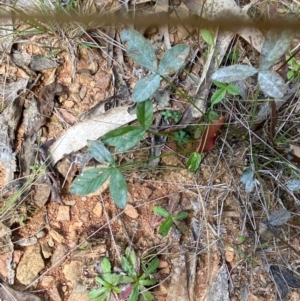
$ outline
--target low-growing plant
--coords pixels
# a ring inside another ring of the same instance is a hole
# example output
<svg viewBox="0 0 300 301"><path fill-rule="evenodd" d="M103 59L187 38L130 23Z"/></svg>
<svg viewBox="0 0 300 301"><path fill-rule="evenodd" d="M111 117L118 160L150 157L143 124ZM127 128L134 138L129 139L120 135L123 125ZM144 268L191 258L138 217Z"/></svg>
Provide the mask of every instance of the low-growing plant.
<svg viewBox="0 0 300 301"><path fill-rule="evenodd" d="M178 230L183 234L186 234L188 231L188 229L183 223L179 222L188 217L188 213L184 211L177 213L174 214L169 212L165 209L160 206L155 206L154 205L153 210L155 214L164 218L166 219L160 224L158 231L162 236L167 236L169 232L173 225L175 225Z"/></svg>
<svg viewBox="0 0 300 301"><path fill-rule="evenodd" d="M289 71L287 73L287 79L289 80L296 79L300 79L300 65L295 58L296 57L286 56L286 60L288 61L289 69Z"/></svg>
<svg viewBox="0 0 300 301"><path fill-rule="evenodd" d="M182 113L181 112L166 110L161 113L165 120L170 119L174 120L175 123L178 123L182 116Z"/></svg>
<svg viewBox="0 0 300 301"><path fill-rule="evenodd" d="M174 132L174 139L178 145L178 146L182 147L181 146L184 144L188 143L190 138L190 135L185 132L187 131L181 130Z"/></svg>
<svg viewBox="0 0 300 301"><path fill-rule="evenodd" d="M70 189L71 193L81 195L86 195L97 190L109 179L110 183L110 191L112 198L117 205L122 208L126 207L127 191L127 187L125 179L121 172L121 167L117 166L112 155L103 143L115 147L116 152L123 152L135 146L144 136L151 126L153 119L153 107L150 99L158 89L160 84L161 79L178 71L184 64L189 52L189 46L184 44L177 45L168 50L159 63L152 46L150 42L139 33L132 29L124 29L121 33L121 39L128 53L138 64L152 72L152 73L138 81L133 90L132 99L137 103L136 112L139 125L135 126L131 125L118 128L109 132L102 137L101 141L89 141L90 146L88 150L93 157L100 163L105 165L104 167L92 168L85 171L78 176L72 184ZM179 134L178 141L184 142L186 138Z"/></svg>
<svg viewBox="0 0 300 301"><path fill-rule="evenodd" d="M121 258L121 262L123 273L116 273L112 272L111 264L107 258L102 259L100 266L101 268L101 277L96 275L95 279L100 285L100 287L90 291L88 295L89 299L93 301L99 301L110 300L112 294L117 294L122 300L137 301L141 295L144 301L151 301L154 299L153 294L145 288L154 285L158 282L151 276L157 269L159 265L159 259L156 257L141 271L140 261L137 257L133 249L127 248L125 251L125 255Z"/></svg>

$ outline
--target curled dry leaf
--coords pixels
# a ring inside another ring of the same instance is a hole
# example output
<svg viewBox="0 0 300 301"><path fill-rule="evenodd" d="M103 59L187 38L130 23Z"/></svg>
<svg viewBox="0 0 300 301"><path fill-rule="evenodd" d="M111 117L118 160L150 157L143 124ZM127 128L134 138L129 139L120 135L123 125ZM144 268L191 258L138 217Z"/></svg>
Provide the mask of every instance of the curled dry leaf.
<svg viewBox="0 0 300 301"><path fill-rule="evenodd" d="M226 120L226 116L222 116L217 120L213 120L211 124L207 125L203 132L201 137L200 142L197 148L197 151L201 153L202 152L209 151L213 149L215 145L216 140L220 133L220 131L224 124Z"/></svg>

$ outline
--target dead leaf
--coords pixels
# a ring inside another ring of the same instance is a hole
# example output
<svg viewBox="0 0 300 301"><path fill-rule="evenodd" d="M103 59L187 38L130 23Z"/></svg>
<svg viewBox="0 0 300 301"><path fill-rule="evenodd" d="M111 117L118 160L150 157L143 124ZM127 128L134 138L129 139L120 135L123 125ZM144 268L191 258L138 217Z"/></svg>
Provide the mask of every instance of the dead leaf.
<svg viewBox="0 0 300 301"><path fill-rule="evenodd" d="M0 299L3 300L13 300L32 301L41 301L41 299L36 296L35 296L32 294L24 292L20 292L15 290L11 288L7 285L5 283L1 283L0 286Z"/></svg>
<svg viewBox="0 0 300 301"><path fill-rule="evenodd" d="M224 124L226 120L226 116L222 116L217 120L213 120L211 124L207 125L203 132L201 137L200 142L197 148L197 152L203 153L202 152L213 150L212 149L214 148L216 140L220 133L220 131Z"/></svg>

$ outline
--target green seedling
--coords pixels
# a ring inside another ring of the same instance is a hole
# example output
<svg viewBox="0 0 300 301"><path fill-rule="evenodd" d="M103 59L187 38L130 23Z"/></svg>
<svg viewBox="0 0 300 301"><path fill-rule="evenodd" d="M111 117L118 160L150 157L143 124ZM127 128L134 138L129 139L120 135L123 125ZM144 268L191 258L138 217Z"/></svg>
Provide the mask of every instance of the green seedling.
<svg viewBox="0 0 300 301"><path fill-rule="evenodd" d="M104 258L101 262L101 265L102 273L101 277L97 276L95 278L96 282L100 283L100 287L89 292L88 297L90 300L97 301L109 301L112 293L118 294L121 293L121 289L119 287L122 283L126 283L124 281L124 276L119 274L112 273L111 269L111 265L108 259Z"/></svg>
<svg viewBox="0 0 300 301"><path fill-rule="evenodd" d="M161 113L165 120L170 119L171 119L176 123L178 123L182 116L182 112L172 111L167 110Z"/></svg>
<svg viewBox="0 0 300 301"><path fill-rule="evenodd" d="M211 105L209 109L207 114L209 123L210 122L219 119L219 115L214 111L214 106L219 103L223 101L223 100L227 94L234 96L239 95L240 93L239 89L233 84L222 83L220 82L215 81L213 82L217 87L218 89L214 92L211 98Z"/></svg>
<svg viewBox="0 0 300 301"><path fill-rule="evenodd" d="M276 71L269 70L281 57L288 49L293 39L294 35L291 31L285 30L281 31L271 30L266 35L264 43L262 47L259 65L259 69L249 65L237 64L221 68L212 74L212 80L224 83L232 83L237 81L244 80L249 77L258 74L258 84L261 91L270 97L279 99L283 98L287 90L286 84L280 75Z"/></svg>
<svg viewBox="0 0 300 301"><path fill-rule="evenodd" d="M287 73L287 79L289 80L296 79L300 79L300 65L295 58L296 57L286 56L286 60L288 61L289 69L289 71Z"/></svg>
<svg viewBox="0 0 300 301"><path fill-rule="evenodd" d="M129 284L129 285L125 291L123 291L121 296L123 300L127 298L128 301L137 301L140 295L144 299L142 300L149 301L155 300L153 294L148 290L144 287L154 286L157 282L155 278L154 280L151 275L156 271L159 265L159 259L156 257L146 266L141 274L140 271L140 262L137 258L135 253L133 249L127 248L125 251L125 255L121 259L121 264L123 269L126 274L124 277L124 281Z"/></svg>
<svg viewBox="0 0 300 301"><path fill-rule="evenodd" d="M173 225L174 224L179 231L183 234L185 234L188 232L188 228L183 224L179 222L188 217L188 213L184 211L181 212L176 214L172 214L170 213L165 209L159 206L155 206L154 205L153 210L155 214L164 218L166 218L165 219L159 227L158 232L163 236L167 236L170 230Z"/></svg>
<svg viewBox="0 0 300 301"><path fill-rule="evenodd" d="M190 136L183 130L179 130L174 133L174 139L178 145L178 146L182 147L181 146L184 144L188 143L190 138Z"/></svg>

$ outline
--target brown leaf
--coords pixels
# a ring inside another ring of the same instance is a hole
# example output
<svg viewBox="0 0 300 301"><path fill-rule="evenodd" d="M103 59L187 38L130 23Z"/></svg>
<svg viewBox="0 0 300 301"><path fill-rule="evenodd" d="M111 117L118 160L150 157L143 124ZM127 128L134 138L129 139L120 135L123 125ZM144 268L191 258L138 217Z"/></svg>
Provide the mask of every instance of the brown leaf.
<svg viewBox="0 0 300 301"><path fill-rule="evenodd" d="M217 120L213 120L211 124L207 125L203 132L201 137L200 142L197 148L197 151L201 153L202 152L209 151L213 149L215 145L216 140L220 133L220 131L224 124L226 120L226 116L222 116Z"/></svg>

